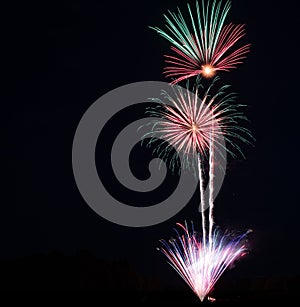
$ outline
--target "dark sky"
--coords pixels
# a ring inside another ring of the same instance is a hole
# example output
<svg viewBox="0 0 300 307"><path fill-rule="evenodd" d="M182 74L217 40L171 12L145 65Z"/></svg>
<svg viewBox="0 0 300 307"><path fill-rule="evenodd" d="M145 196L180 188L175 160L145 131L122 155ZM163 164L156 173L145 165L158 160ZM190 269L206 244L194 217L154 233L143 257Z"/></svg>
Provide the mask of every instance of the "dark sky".
<svg viewBox="0 0 300 307"><path fill-rule="evenodd" d="M163 15L168 9L175 10L177 5L185 9L185 1L104 1L89 1L45 1L7 8L3 22L4 59L6 81L11 81L5 88L1 114L4 136L1 142L1 153L3 186L0 227L1 259L9 259L57 250L67 254L73 254L85 249L104 259L126 259L144 274L174 277L162 256L156 250L159 238L167 238L173 234L172 228L176 222L199 219L196 210L197 196L176 216L161 224L145 228L131 228L113 224L94 213L82 198L76 186L72 171L71 154L73 137L80 118L91 104L102 95L122 85L140 81L167 81L162 74L164 53L168 51L168 44L147 26L163 26ZM247 34L243 41L251 44L251 51L242 65L230 73L221 74L222 82L231 84L241 103L248 105L246 112L256 142L254 147L245 148L246 160L239 159L230 161L224 184L216 201L216 221L220 226L241 230L253 228L250 243L251 253L235 270L235 274L259 276L300 274L297 264L299 257L298 235L299 203L296 197L298 189L298 124L297 43L298 37L295 1L247 1L233 0L228 19L236 23L245 23ZM97 165L102 163L101 150L97 150ZM129 121L132 114L126 114Z"/></svg>

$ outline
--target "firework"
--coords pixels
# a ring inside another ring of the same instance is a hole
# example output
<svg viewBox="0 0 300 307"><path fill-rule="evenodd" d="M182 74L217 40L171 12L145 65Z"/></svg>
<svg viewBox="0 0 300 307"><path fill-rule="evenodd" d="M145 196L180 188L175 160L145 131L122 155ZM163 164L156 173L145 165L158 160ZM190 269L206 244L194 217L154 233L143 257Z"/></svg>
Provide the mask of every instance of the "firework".
<svg viewBox="0 0 300 307"><path fill-rule="evenodd" d="M150 27L171 43L171 49L176 55L164 55L169 66L165 67L164 74L168 77L176 78L171 83L176 83L194 76L201 75L208 78L212 77L219 71L228 71L241 63L247 53L249 52L250 44L245 45L236 49L232 49L245 34L244 25L235 25L231 23L226 25L224 23L232 3L228 0L222 8L222 1L208 1L206 7L203 0L201 9L196 1L196 14L192 12L190 5L188 3L188 13L189 17L186 20L178 7L178 14L168 11L169 15L164 15L166 22L166 26L167 30L165 31L157 27Z"/></svg>
<svg viewBox="0 0 300 307"><path fill-rule="evenodd" d="M165 102L159 99L152 99L158 106L150 108L147 113L158 118L153 122L152 130L144 136L150 139L149 144L153 144L160 139L160 143L155 149L163 161L169 161L173 171L180 151L184 153L181 162L181 169L192 166L199 180L200 206L202 225L202 232L196 233L193 228L191 233L186 225L176 224L184 230L183 234L177 233L177 237L168 241L162 240L162 245L160 249L167 258L169 263L202 301L207 297L220 277L227 268L246 253L245 238L249 231L239 236L234 236L227 231L223 234L215 229L213 213L214 203L214 188L215 154L218 150L222 157L222 149L234 156L234 150L242 153L239 142L252 144L253 138L249 130L239 124L239 120L247 120L239 108L243 105L234 104L235 94L227 92L228 84L216 90L214 84L218 78L213 76L219 71L229 71L242 62L250 48L249 44L237 48L237 44L245 34L244 25L224 24L232 3L228 0L223 7L221 1L208 1L206 7L203 0L201 7L196 1L196 13L188 6L188 18L184 18L179 8L177 14L169 11L169 15L164 15L166 22L166 31L156 27L150 27L171 43L171 49L176 55L165 55L167 66L164 70L165 75L172 78L173 93L163 92ZM204 188L205 160L208 164L209 209L208 220L208 235L206 226ZM190 78L196 76L196 82L191 92L187 83L187 91L176 84ZM203 77L213 79L211 85L200 95L202 87L199 80ZM226 148L225 143L230 144L232 149Z"/></svg>
<svg viewBox="0 0 300 307"><path fill-rule="evenodd" d="M211 290L226 268L242 255L245 251L245 246L239 244L244 236L233 238L226 233L222 237L214 228L213 210L214 204L213 197L215 152L220 150L220 146L233 155L235 154L221 143L223 139L241 153L241 149L235 139L251 145L251 134L248 129L239 125L239 121L247 119L238 108L243 105L233 104L235 94L228 91L228 85L215 89L215 83L219 78L215 77L209 88L205 92L200 100L201 88L201 78L197 78L197 81L191 92L176 84L172 86L173 93L162 92L168 103L158 99L152 99L158 105L149 109L148 114L157 118L152 124L152 130L144 136L150 138L149 144L154 144L162 135L164 142L156 147L154 151L159 151L163 160L169 159L172 165L175 161L179 151L184 151L182 167L190 167L196 161L196 168L199 181L200 197L200 206L202 226L202 239L198 238L195 233L189 233L188 229L179 224L185 231L184 236L178 236L178 240L164 241L161 249L173 267L189 285L202 301ZM205 216L204 181L204 159L208 157L209 171L209 213L208 236ZM187 89L189 84L187 81Z"/></svg>
<svg viewBox="0 0 300 307"><path fill-rule="evenodd" d="M193 230L189 231L188 227L178 223L177 225L184 230L182 235L176 229L177 237L168 241L161 240L162 247L158 249L167 257L169 263L173 268L183 279L200 299L202 301L212 290L215 284L226 269L230 266L237 260L247 253L247 249L245 243L245 237L251 230L239 236L234 236L226 231L222 236L216 229L213 233L211 244L206 244L201 237Z"/></svg>
<svg viewBox="0 0 300 307"><path fill-rule="evenodd" d="M201 78L198 78L191 91L189 91L176 84L172 86L172 92L162 91L163 99L155 98L151 100L157 104L147 109L146 113L155 118L151 123L152 127L151 131L145 134L143 138L150 138L149 144L156 144L159 140L159 144L154 151L159 152L159 156L162 160L169 161L172 169L174 170L179 151L183 151L184 155L181 168L196 168L200 158L200 164L208 155L208 151L218 150L218 146L223 146L221 140L225 140L233 149L223 148L228 152L235 157L235 150L243 155L241 148L234 140L237 139L244 143L251 144L252 137L250 131L238 123L247 119L241 111L242 105L233 103L237 96L232 92L228 92L228 84L217 89L216 84L219 78L215 77L207 90L202 92ZM187 89L189 88L189 83L187 82ZM163 141L158 138L163 137ZM176 149L175 153L172 148Z"/></svg>

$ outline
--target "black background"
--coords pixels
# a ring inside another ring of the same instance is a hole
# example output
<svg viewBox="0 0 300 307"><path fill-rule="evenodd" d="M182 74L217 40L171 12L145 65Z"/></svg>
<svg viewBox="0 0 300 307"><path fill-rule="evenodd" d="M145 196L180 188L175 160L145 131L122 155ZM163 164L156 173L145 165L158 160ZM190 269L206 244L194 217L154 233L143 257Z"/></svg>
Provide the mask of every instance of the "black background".
<svg viewBox="0 0 300 307"><path fill-rule="evenodd" d="M147 26L163 26L163 13L179 6L185 11L186 1L96 1L68 1L13 4L3 10L2 42L4 75L2 109L1 171L3 180L0 231L2 274L2 290L40 291L89 290L101 291L97 285L104 278L117 292L131 279L122 270L134 272L149 284L148 288L177 287L186 290L186 286L166 263L163 257L156 249L159 239L171 237L175 223L197 219L197 194L180 213L164 223L146 228L131 228L113 224L94 213L83 200L73 178L71 156L73 137L81 116L96 99L119 86L138 81L167 81L162 74L164 65L163 54L169 52L169 44ZM264 280L262 289L270 278L279 282L278 291L288 291L282 285L299 276L298 215L298 114L298 48L297 9L294 1L248 1L234 0L227 21L246 24L246 36L242 42L251 43L251 51L242 65L228 73L220 74L223 83L230 83L240 102L247 105L246 114L250 121L250 127L256 140L254 147L245 148L246 159L230 159L224 184L216 201L215 217L217 225L238 230L253 229L250 241L250 254L233 269L225 273L224 280ZM146 169L140 155L136 153L136 162ZM93 268L99 263L107 269L106 273ZM101 150L97 150L97 165L102 163ZM126 113L126 120L135 117L133 113ZM81 287L74 286L74 273Z"/></svg>

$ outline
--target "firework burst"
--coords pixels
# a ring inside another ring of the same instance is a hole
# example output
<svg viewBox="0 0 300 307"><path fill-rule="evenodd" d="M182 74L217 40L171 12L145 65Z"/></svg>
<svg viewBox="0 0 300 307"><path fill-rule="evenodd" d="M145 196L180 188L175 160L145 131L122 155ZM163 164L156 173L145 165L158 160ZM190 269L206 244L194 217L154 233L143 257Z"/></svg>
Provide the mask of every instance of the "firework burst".
<svg viewBox="0 0 300 307"><path fill-rule="evenodd" d="M201 9L196 1L196 14L193 14L190 5L188 4L188 12L189 18L186 20L178 7L178 14L168 11L169 15L164 15L166 22L166 26L167 30L165 31L157 27L150 27L171 43L171 49L176 55L165 55L166 61L169 65L164 70L164 74L168 77L176 78L171 83L176 83L194 76L201 75L207 78L213 77L219 71L228 71L241 63L247 53L249 52L250 44L245 45L235 50L232 49L245 34L244 25L238 25L230 24L224 25L226 17L231 7L231 2L228 0L222 8L222 1L208 1L206 7L203 0Z"/></svg>
<svg viewBox="0 0 300 307"><path fill-rule="evenodd" d="M177 236L169 241L161 240L162 245L159 249L167 258L169 263L172 267L183 279L200 299L202 301L212 290L215 284L226 269L230 266L237 260L247 253L247 249L245 242L245 237L251 230L239 236L233 236L229 232L225 232L222 236L216 229L213 234L211 243L203 241L194 230L189 231L187 225L177 224L183 231L183 235L176 230Z"/></svg>
<svg viewBox="0 0 300 307"><path fill-rule="evenodd" d="M177 85L172 85L173 93L162 92L163 100L155 98L151 100L157 103L156 106L148 108L147 113L156 119L151 122L152 127L151 131L145 134L144 138L150 138L149 145L159 141L160 145L155 148L162 160L169 161L172 169L174 170L179 151L183 151L183 155L184 159L181 166L183 169L197 166L198 160L208 156L209 149L218 150L218 146L223 146L221 140L225 140L233 149L223 148L228 152L235 157L235 149L242 154L241 147L233 140L237 139L244 143L250 144L252 136L248 129L238 124L240 120L247 120L243 113L239 109L244 106L240 104L233 104L236 98L235 93L228 93L228 85L223 86L216 90L215 83L220 79L216 76L209 87L204 93L200 99L202 87L201 82L201 78L197 78L197 80L191 91L185 89ZM163 137L163 142L158 138ZM172 148L176 149L175 153ZM187 89L189 85L187 81Z"/></svg>

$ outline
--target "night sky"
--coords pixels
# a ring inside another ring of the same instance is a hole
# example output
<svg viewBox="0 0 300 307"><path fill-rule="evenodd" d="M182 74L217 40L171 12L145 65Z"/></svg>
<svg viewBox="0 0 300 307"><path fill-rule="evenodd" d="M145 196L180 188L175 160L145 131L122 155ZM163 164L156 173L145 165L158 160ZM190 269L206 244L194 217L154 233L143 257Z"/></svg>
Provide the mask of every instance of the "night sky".
<svg viewBox="0 0 300 307"><path fill-rule="evenodd" d="M85 203L78 190L73 176L71 155L74 133L83 114L96 99L119 86L140 81L168 81L162 74L164 63L163 54L169 52L169 44L148 26L163 26L163 14L169 9L174 11L178 5L185 11L186 1L165 0L137 1L45 1L7 8L3 29L4 69L6 82L2 104L1 152L2 198L0 225L1 260L6 261L43 253L60 252L66 255L74 255L84 250L104 260L126 260L142 275L168 280L176 280L177 276L165 262L164 258L156 249L159 239L172 237L175 223L199 219L197 208L198 194L194 195L189 204L174 217L158 225L142 228L133 228L116 225L99 216ZM299 256L298 227L299 223L298 178L298 143L299 139L298 118L298 47L297 10L293 1L248 1L234 0L226 22L246 23L245 43L251 43L251 50L243 64L229 73L220 73L222 84L232 84L232 90L238 93L238 102L247 105L245 112L250 121L249 127L256 139L255 146L243 148L247 159L230 159L224 183L216 201L215 215L216 223L222 227L239 230L254 229L249 241L251 253L230 272L234 276L295 276L299 274ZM130 163L143 174L148 164L143 162L143 154L136 150ZM96 158L98 168L105 167L106 143L97 147ZM112 190L120 198L130 204L132 193L125 194L117 184ZM134 110L123 115L128 122L138 114ZM107 173L107 185L112 184L111 175ZM119 129L122 123L118 122L112 129ZM104 139L110 137L109 131Z"/></svg>

